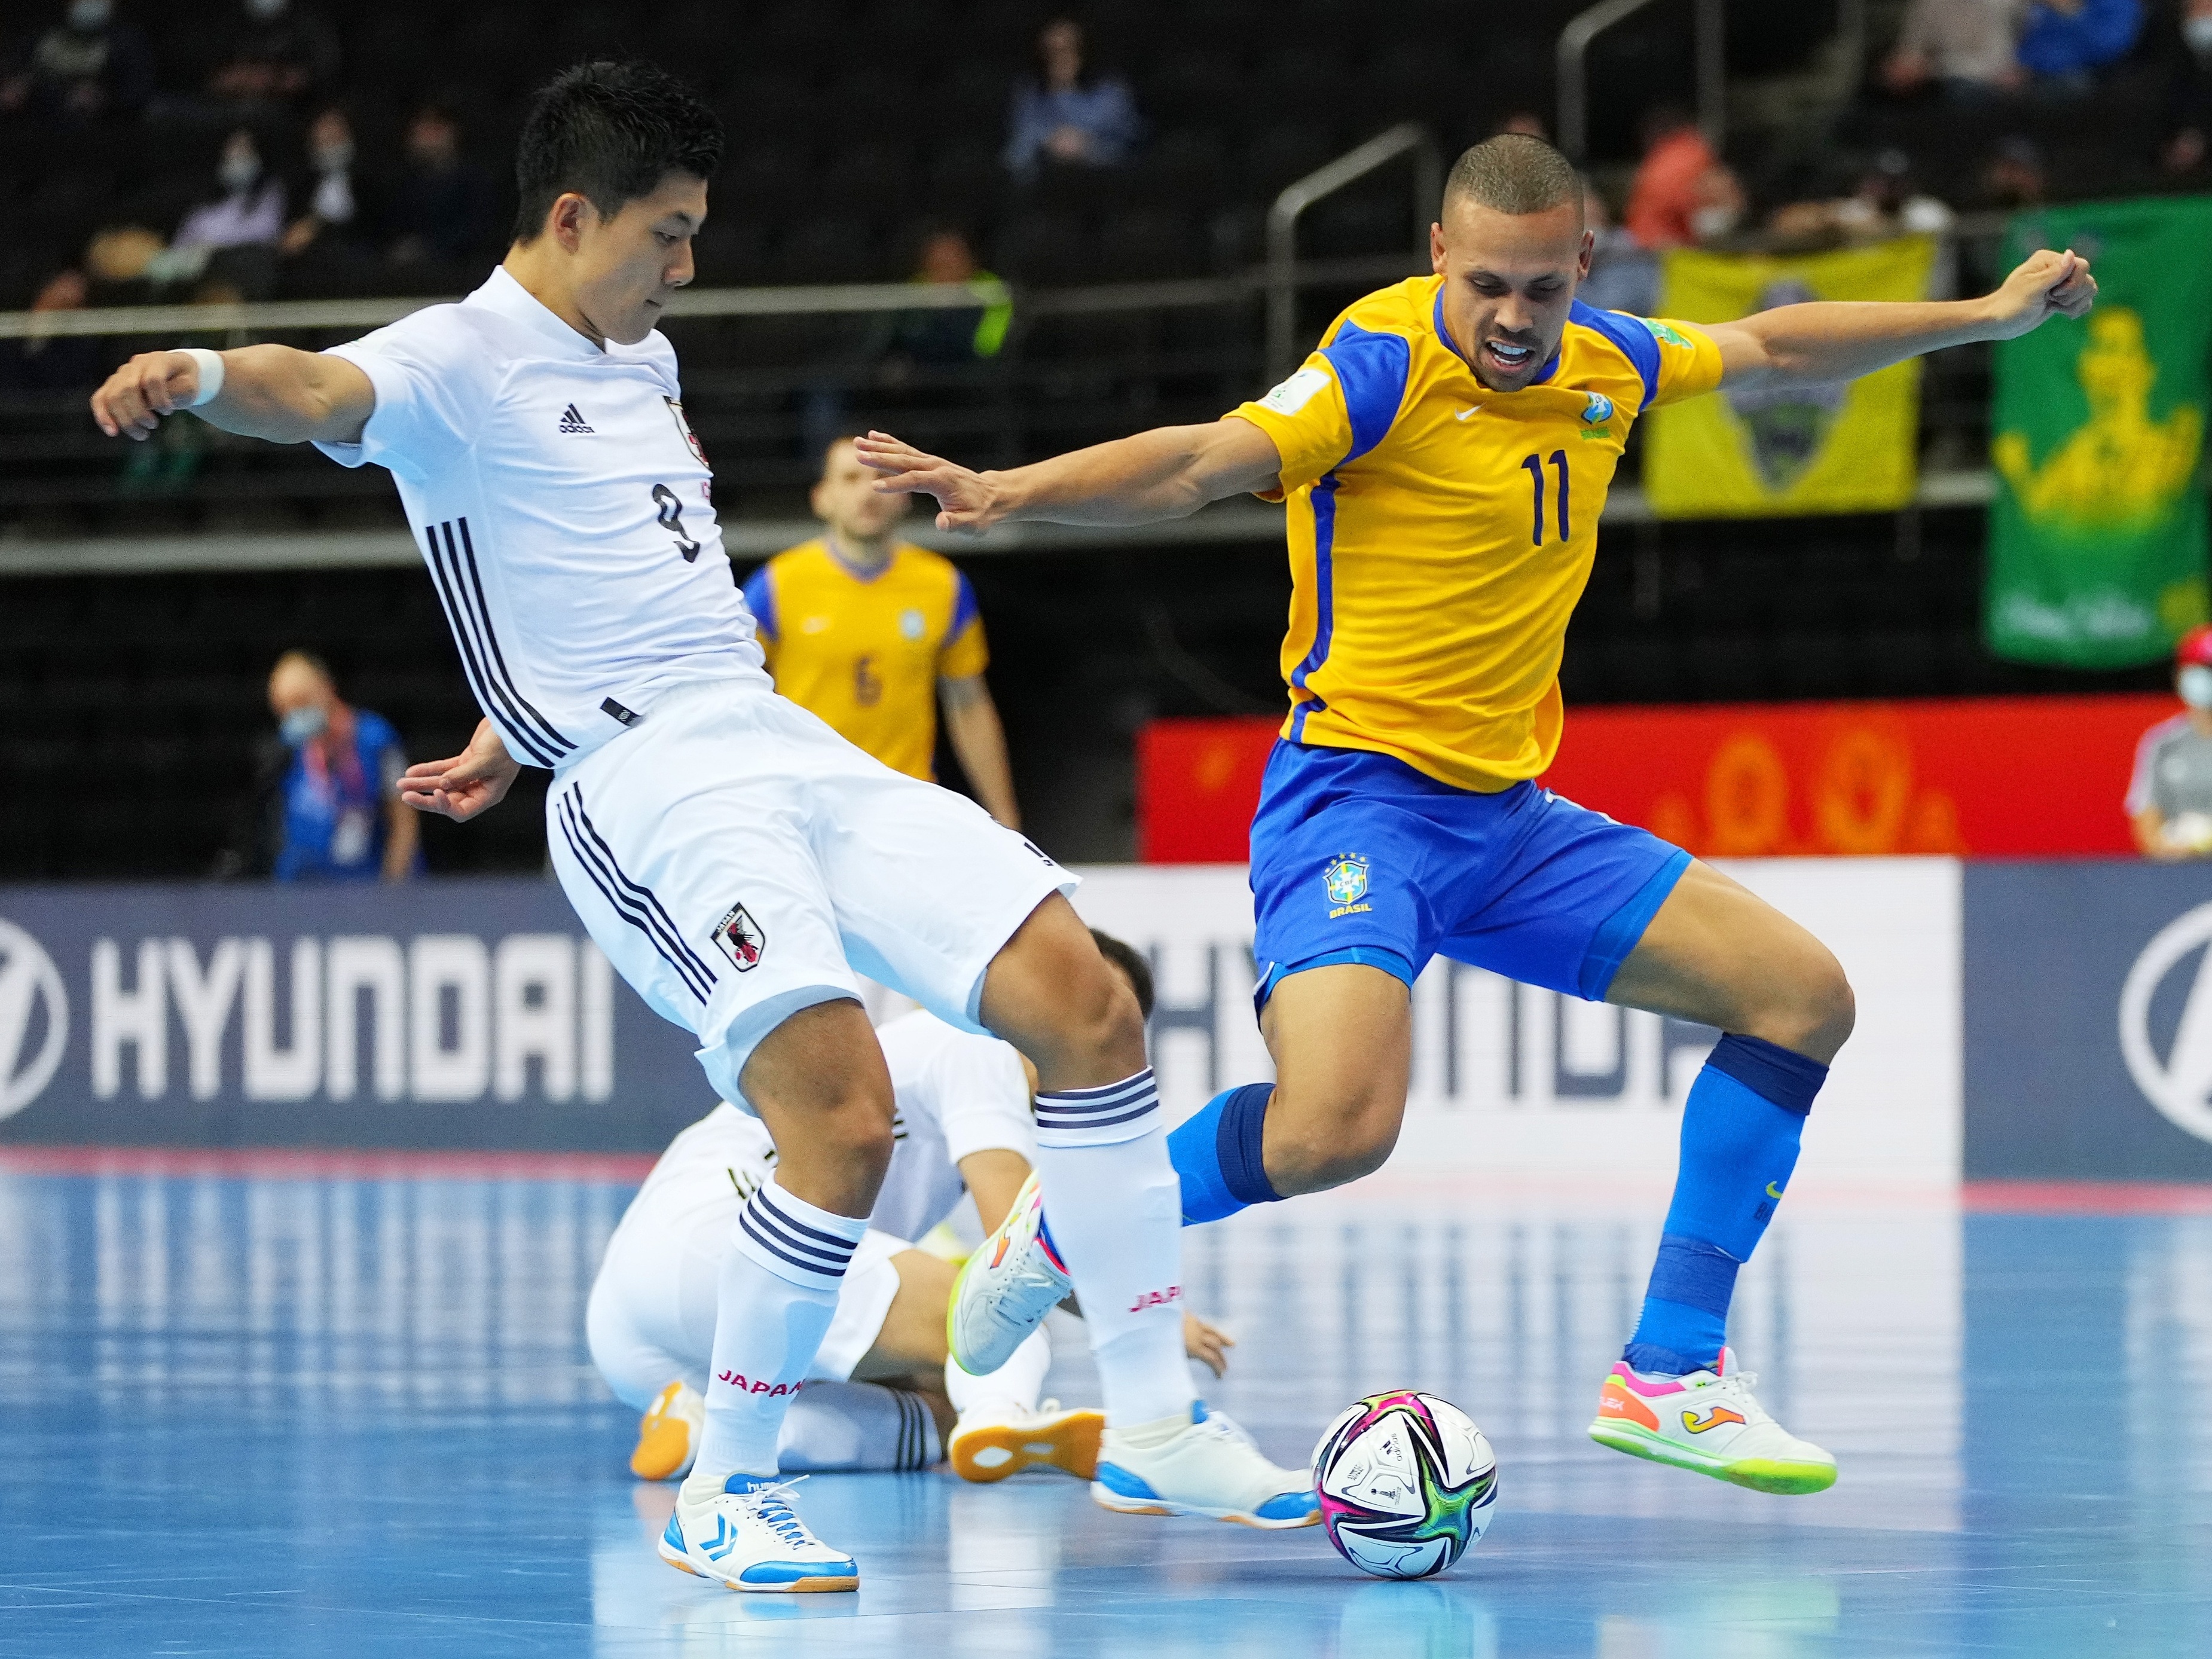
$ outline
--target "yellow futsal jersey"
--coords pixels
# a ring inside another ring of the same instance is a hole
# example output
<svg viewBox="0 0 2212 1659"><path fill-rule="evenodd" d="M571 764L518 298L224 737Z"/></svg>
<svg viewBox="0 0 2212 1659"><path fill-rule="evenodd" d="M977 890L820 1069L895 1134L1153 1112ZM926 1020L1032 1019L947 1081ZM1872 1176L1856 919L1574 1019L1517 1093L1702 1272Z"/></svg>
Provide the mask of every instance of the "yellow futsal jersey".
<svg viewBox="0 0 2212 1659"><path fill-rule="evenodd" d="M1632 422L1644 408L1711 391L1721 379L1719 348L1698 328L1573 306L1559 350L1534 385L1504 394L1484 387L1449 340L1443 319L1443 278L1431 276L1377 291L1346 310L1303 367L1265 397L1231 411L1267 432L1277 446L1294 587L1281 667L1293 702L1282 734L1295 742L1382 752L1454 787L1492 793L1543 774L1554 757L1563 721L1557 678L1565 629L1590 572L1600 513Z"/></svg>
<svg viewBox="0 0 2212 1659"><path fill-rule="evenodd" d="M886 765L919 779L933 780L938 679L975 677L987 667L988 651L975 599L967 579L948 559L916 545L899 544L884 570L871 578L855 574L817 538L776 555L747 580L744 592L777 689Z"/></svg>

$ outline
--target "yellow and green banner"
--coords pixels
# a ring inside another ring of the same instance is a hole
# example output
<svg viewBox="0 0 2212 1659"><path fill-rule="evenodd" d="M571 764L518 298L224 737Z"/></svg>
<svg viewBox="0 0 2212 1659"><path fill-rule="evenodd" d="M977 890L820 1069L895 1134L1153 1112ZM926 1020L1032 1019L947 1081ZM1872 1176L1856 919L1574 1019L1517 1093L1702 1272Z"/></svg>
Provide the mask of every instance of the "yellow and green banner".
<svg viewBox="0 0 2212 1659"><path fill-rule="evenodd" d="M2160 659L2185 630L2208 619L2206 498L2201 464L2212 338L2212 198L2187 198L2087 204L2023 213L2008 228L2004 262L2008 269L2038 247L2072 248L2089 258L2100 285L2100 302L2084 320L2054 318L2032 334L1996 347L1991 453L1998 488L1990 514L1984 633L1993 653L2015 660L2082 667L2118 667Z"/></svg>
<svg viewBox="0 0 2212 1659"><path fill-rule="evenodd" d="M1917 487L1917 434L1920 369L1916 360L1858 380L1814 386L1728 389L1651 413L1644 483L1653 507L1662 517L1686 518L1888 511L1910 504ZM1925 298L1936 251L1932 240L1917 236L1825 253L1774 257L1676 250L1665 256L1659 311L1665 317L1702 324L1732 321L1775 307L1807 301L1903 301Z"/></svg>

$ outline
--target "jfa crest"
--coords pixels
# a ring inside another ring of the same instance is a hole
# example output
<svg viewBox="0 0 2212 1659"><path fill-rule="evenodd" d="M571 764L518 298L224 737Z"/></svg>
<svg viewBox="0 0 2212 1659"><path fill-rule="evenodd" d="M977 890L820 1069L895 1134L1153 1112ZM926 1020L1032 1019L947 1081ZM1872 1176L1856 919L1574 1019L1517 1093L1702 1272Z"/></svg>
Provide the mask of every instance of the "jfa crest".
<svg viewBox="0 0 2212 1659"><path fill-rule="evenodd" d="M678 428L691 453L701 465L711 471L711 466L702 444L688 424L681 404L678 399L664 397L664 400L670 410Z"/></svg>
<svg viewBox="0 0 2212 1659"><path fill-rule="evenodd" d="M1363 856L1345 854L1338 857L1325 869L1324 878L1328 896L1332 906L1342 907L1358 903L1368 891L1368 862Z"/></svg>
<svg viewBox="0 0 2212 1659"><path fill-rule="evenodd" d="M767 945L764 932L742 904L732 906L716 926L714 936L715 945L740 973L749 971L761 962Z"/></svg>

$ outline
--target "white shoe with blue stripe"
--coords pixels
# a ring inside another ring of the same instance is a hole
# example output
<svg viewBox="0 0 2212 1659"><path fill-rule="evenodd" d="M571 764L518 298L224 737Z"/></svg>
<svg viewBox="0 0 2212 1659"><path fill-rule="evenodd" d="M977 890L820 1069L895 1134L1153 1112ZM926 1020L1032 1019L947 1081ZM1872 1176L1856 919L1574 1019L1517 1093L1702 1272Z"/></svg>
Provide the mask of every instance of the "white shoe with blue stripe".
<svg viewBox="0 0 2212 1659"><path fill-rule="evenodd" d="M720 1582L731 1589L750 1592L809 1592L854 1590L859 1583L854 1559L830 1549L815 1538L790 1506L787 1495L793 1483L738 1474L729 1476L723 1492L700 1504L690 1501L679 1488L677 1504L657 1547L661 1559L679 1570Z"/></svg>
<svg viewBox="0 0 2212 1659"><path fill-rule="evenodd" d="M1095 1501L1106 1509L1128 1514L1197 1516L1271 1530L1315 1526L1322 1517L1310 1472L1285 1470L1267 1462L1246 1431L1224 1415L1210 1413L1201 1401L1194 1403L1191 1425L1161 1445L1146 1449L1133 1446L1109 1425L1104 1434L1091 1492Z"/></svg>

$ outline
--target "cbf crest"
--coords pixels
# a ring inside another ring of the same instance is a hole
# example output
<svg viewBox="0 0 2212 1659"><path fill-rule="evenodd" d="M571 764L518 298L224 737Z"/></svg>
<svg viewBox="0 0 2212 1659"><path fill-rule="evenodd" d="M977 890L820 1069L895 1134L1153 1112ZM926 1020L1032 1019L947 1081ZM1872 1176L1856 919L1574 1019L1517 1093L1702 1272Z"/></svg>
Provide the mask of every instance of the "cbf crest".
<svg viewBox="0 0 2212 1659"><path fill-rule="evenodd" d="M1364 856L1346 854L1336 857L1324 871L1324 882L1332 918L1357 911L1366 911L1370 908L1363 902L1369 890L1369 865Z"/></svg>
<svg viewBox="0 0 2212 1659"><path fill-rule="evenodd" d="M732 906L716 926L714 936L715 945L739 973L749 971L761 962L766 945L765 933L742 903Z"/></svg>

